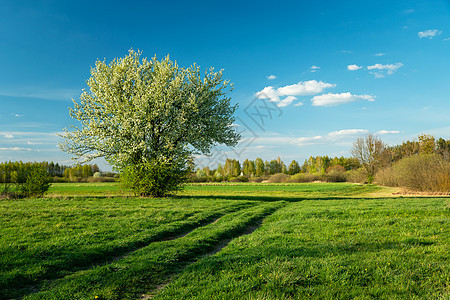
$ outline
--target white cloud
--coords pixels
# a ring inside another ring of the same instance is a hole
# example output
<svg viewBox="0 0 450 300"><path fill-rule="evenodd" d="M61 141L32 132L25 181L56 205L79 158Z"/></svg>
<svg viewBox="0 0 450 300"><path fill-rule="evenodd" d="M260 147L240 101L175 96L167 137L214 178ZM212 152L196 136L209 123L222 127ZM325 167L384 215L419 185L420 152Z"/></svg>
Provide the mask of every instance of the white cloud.
<svg viewBox="0 0 450 300"><path fill-rule="evenodd" d="M368 70L376 70L372 72L371 73L377 78L381 78L385 77L385 74L391 75L401 67L403 66L403 63L399 62L398 63L392 64L380 64L378 63L367 67Z"/></svg>
<svg viewBox="0 0 450 300"><path fill-rule="evenodd" d="M323 140L325 138L321 136L316 136L314 137L302 137L297 139L296 143L299 145L304 145L313 144Z"/></svg>
<svg viewBox="0 0 450 300"><path fill-rule="evenodd" d="M334 131L329 133L328 136L333 137L340 136L357 135L366 134L370 132L368 130L360 129L345 129L347 130Z"/></svg>
<svg viewBox="0 0 450 300"><path fill-rule="evenodd" d="M427 30L419 32L418 33L419 38L426 38L431 39L436 36L441 34L442 32L442 31L435 29L431 30Z"/></svg>
<svg viewBox="0 0 450 300"><path fill-rule="evenodd" d="M40 142L35 142L27 141L27 144L30 145L40 145L44 143Z"/></svg>
<svg viewBox="0 0 450 300"><path fill-rule="evenodd" d="M13 131L11 132L0 132L0 136L1 135L5 137L8 138L14 137L14 144L22 144L20 143L31 145L31 143L48 144L54 144L62 139L57 134L63 134L63 132L54 132L50 133L38 132L25 132Z"/></svg>
<svg viewBox="0 0 450 300"><path fill-rule="evenodd" d="M273 102L279 102L279 93L271 86L267 86L262 90L256 93L257 98L262 99L268 99Z"/></svg>
<svg viewBox="0 0 450 300"><path fill-rule="evenodd" d="M316 72L319 68L320 70L320 67L315 65L312 65L310 68L310 72Z"/></svg>
<svg viewBox="0 0 450 300"><path fill-rule="evenodd" d="M364 129L348 129L344 130L330 132L324 136L304 137L297 138L297 140L293 142L300 146L319 144L336 143L344 141L349 141L354 140L354 137L370 133L369 131Z"/></svg>
<svg viewBox="0 0 450 300"><path fill-rule="evenodd" d="M374 55L378 57L386 55L386 53L377 53Z"/></svg>
<svg viewBox="0 0 450 300"><path fill-rule="evenodd" d="M293 100L297 100L296 96L314 95L323 92L327 88L335 87L337 85L314 80L300 82L296 84L284 86L276 89L271 86L266 87L262 90L256 93L257 98L262 99L269 99L269 101L278 103L278 106L286 106L292 104Z"/></svg>
<svg viewBox="0 0 450 300"><path fill-rule="evenodd" d="M296 106L301 106L305 104L303 102L299 102L293 105Z"/></svg>
<svg viewBox="0 0 450 300"><path fill-rule="evenodd" d="M7 133L8 134L4 134L4 137L10 139L15 137L11 134Z"/></svg>
<svg viewBox="0 0 450 300"><path fill-rule="evenodd" d="M29 148L13 147L6 148L4 147L0 147L0 151L29 151L33 150Z"/></svg>
<svg viewBox="0 0 450 300"><path fill-rule="evenodd" d="M401 132L399 131L391 131L385 130L381 130L375 133L381 135L388 134L398 134Z"/></svg>
<svg viewBox="0 0 450 300"><path fill-rule="evenodd" d="M363 66L359 66L355 64L351 64L353 65L348 65L347 68L348 70L353 71L358 70L362 68L363 68Z"/></svg>
<svg viewBox="0 0 450 300"><path fill-rule="evenodd" d="M309 81L299 82L299 83L278 88L277 91L280 95L312 95L320 93L327 88L331 88L337 86L334 84L326 83L321 81L311 80Z"/></svg>
<svg viewBox="0 0 450 300"><path fill-rule="evenodd" d="M450 39L450 38L444 38L443 41L449 41Z"/></svg>
<svg viewBox="0 0 450 300"><path fill-rule="evenodd" d="M25 115L16 113L14 113L9 114L15 117L22 117Z"/></svg>
<svg viewBox="0 0 450 300"><path fill-rule="evenodd" d="M279 107L284 107L289 105L295 100L299 100L294 96L287 96L287 97L280 101L277 105Z"/></svg>
<svg viewBox="0 0 450 300"><path fill-rule="evenodd" d="M278 77L274 75L271 75L267 76L268 81L269 80L273 80L277 78Z"/></svg>
<svg viewBox="0 0 450 300"><path fill-rule="evenodd" d="M375 101L374 96L368 95L353 95L349 92L345 92L347 93L334 94L330 93L316 96L311 99L313 107L314 106L333 106L352 102L365 100L370 101Z"/></svg>

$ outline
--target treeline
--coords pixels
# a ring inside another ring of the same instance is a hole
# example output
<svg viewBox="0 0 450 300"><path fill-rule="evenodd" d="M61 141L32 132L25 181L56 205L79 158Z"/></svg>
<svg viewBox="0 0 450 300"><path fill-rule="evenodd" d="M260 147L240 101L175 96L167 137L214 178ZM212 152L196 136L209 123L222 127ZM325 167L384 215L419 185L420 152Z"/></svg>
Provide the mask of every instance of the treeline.
<svg viewBox="0 0 450 300"><path fill-rule="evenodd" d="M266 180L274 182L279 182L281 178L290 179L294 182L304 182L317 180L336 181L346 181L345 175L347 171L358 169L360 166L359 161L353 158L320 156L312 156L301 165L296 160L292 160L288 166L279 158L268 161L263 161L260 157L253 160L246 159L242 164L237 159L227 159L223 165L219 163L217 169L210 169L209 167L199 168L191 175L190 182L219 182L223 181L240 182L244 182L248 181L259 182Z"/></svg>
<svg viewBox="0 0 450 300"><path fill-rule="evenodd" d="M16 183L24 178L27 169L32 165L39 165L44 170L45 170L49 178L50 182L72 182L95 181L113 181L117 175L112 172L102 172L97 164L88 164L71 167L57 163L44 161L42 162L26 162L18 161L12 162L6 162L0 163L0 183Z"/></svg>
<svg viewBox="0 0 450 300"><path fill-rule="evenodd" d="M20 161L21 162L14 162L0 163L0 181L1 185L0 190L0 196L5 197L20 198L30 196L42 196L47 191L50 186L51 177L47 168L48 164L33 162L24 163Z"/></svg>
<svg viewBox="0 0 450 300"><path fill-rule="evenodd" d="M190 182L219 182L223 181L238 182L309 182L314 181L370 183L374 182L382 185L398 187L405 187L411 190L441 192L450 193L450 141L443 138L437 139L430 135L421 134L416 140L406 141L399 145L387 146L378 137L371 135L356 140L352 149L353 157L349 158L342 157L312 156L305 160L301 165L294 159L288 166L279 158L268 161L264 161L260 158L253 160L246 159L243 163L235 159L226 159L223 165L221 162L215 170L208 167L198 168L191 174Z"/></svg>

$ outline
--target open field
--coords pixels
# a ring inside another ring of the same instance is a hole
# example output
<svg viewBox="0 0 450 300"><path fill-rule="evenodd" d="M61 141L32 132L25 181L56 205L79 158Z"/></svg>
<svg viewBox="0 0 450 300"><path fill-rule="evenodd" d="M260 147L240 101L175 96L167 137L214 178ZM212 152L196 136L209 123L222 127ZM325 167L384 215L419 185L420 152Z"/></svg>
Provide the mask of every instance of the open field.
<svg viewBox="0 0 450 300"><path fill-rule="evenodd" d="M395 198L389 195L391 190L378 187L349 184L246 184L190 185L176 197L164 199L149 199L135 198L121 191L115 183L91 184L54 184L47 199L0 200L0 298L51 299L135 299L152 297L166 299L236 299L299 299L303 298L326 299L374 298L387 299L448 299L450 295L450 210L448 197Z"/></svg>

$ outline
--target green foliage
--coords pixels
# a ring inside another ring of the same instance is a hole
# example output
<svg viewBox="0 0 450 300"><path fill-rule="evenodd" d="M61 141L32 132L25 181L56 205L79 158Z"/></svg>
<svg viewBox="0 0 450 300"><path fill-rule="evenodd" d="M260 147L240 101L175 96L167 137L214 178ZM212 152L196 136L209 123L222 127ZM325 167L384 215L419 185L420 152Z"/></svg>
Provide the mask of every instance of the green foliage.
<svg viewBox="0 0 450 300"><path fill-rule="evenodd" d="M47 162L40 163L34 162L25 163L21 162L8 162L0 164L0 183L2 183L0 194L1 196L6 197L20 198L30 196L38 196L40 197L49 189L51 180Z"/></svg>
<svg viewBox="0 0 450 300"><path fill-rule="evenodd" d="M77 182L86 181L89 177L93 177L95 173L102 174L98 171L100 171L97 165L95 164L83 164L85 165L80 165L68 168L67 167L64 171L63 177L67 179L68 181L73 182Z"/></svg>
<svg viewBox="0 0 450 300"><path fill-rule="evenodd" d="M45 192L47 192L50 186L50 178L46 170L39 164L32 164L26 173L26 178L25 183L22 184L21 188L25 195L29 197L42 197Z"/></svg>
<svg viewBox="0 0 450 300"><path fill-rule="evenodd" d="M181 168L180 167L166 162L156 161L152 162L124 167L121 172L120 181L123 187L131 190L135 195L139 195L145 197L151 196L152 197L163 197L168 195L183 188L182 183L186 181L189 170Z"/></svg>

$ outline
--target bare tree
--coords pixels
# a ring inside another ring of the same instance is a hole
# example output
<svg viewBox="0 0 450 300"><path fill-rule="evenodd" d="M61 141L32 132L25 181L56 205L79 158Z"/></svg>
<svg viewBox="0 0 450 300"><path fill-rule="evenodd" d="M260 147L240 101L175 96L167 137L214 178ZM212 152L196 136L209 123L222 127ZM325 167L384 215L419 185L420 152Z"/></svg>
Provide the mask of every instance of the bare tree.
<svg viewBox="0 0 450 300"><path fill-rule="evenodd" d="M381 139L372 134L369 134L364 137L357 138L353 145L351 152L354 158L358 160L365 170L367 174L368 181L370 184L373 180L373 177L376 171L385 164L387 159L388 161L386 148L384 144Z"/></svg>

